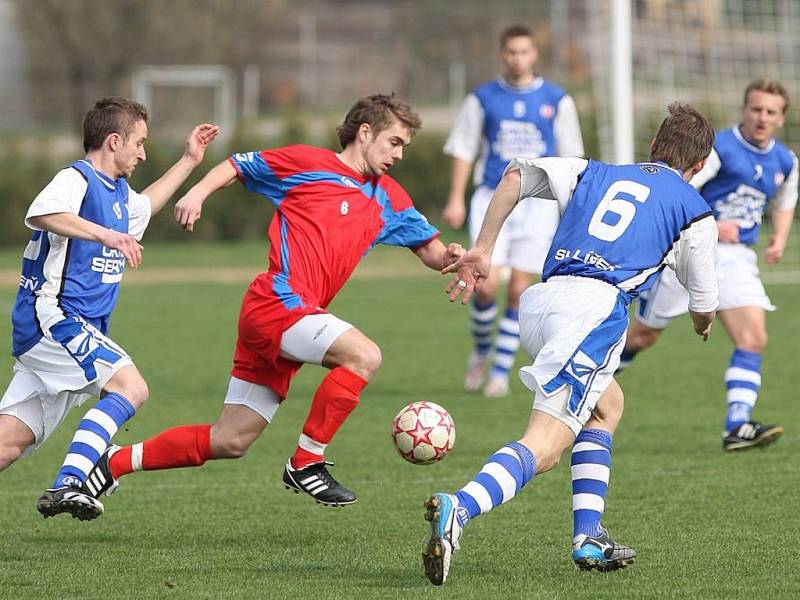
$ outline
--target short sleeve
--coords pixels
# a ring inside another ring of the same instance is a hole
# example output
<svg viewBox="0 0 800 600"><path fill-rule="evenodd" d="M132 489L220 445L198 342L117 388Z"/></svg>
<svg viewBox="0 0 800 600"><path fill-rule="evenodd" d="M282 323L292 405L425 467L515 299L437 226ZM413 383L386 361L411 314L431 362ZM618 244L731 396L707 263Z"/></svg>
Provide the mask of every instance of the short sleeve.
<svg viewBox="0 0 800 600"><path fill-rule="evenodd" d="M506 168L504 175L510 170L519 169L521 173L520 199L531 197L548 199L557 201L562 215L570 199L580 176L586 169L589 163L585 159L575 158L547 157L534 159L520 158L513 159Z"/></svg>
<svg viewBox="0 0 800 600"><path fill-rule="evenodd" d="M398 184L391 182L389 194L385 202L382 214L384 224L376 243L407 247L414 249L421 247L440 235L439 231L428 222L427 218L414 207L411 199L402 187Z"/></svg>
<svg viewBox="0 0 800 600"><path fill-rule="evenodd" d="M152 205L149 197L143 194L138 193L129 187L128 203L129 223L129 234L139 241L141 240L148 225L152 214Z"/></svg>
<svg viewBox="0 0 800 600"><path fill-rule="evenodd" d="M29 222L34 217L59 213L69 213L78 214L87 189L88 185L82 174L74 168L68 167L58 172L48 185L38 194L28 209L25 219L25 225L34 230L39 230Z"/></svg>
<svg viewBox="0 0 800 600"><path fill-rule="evenodd" d="M250 152L233 154L229 160L235 169L241 181L248 190L261 195L272 201L276 206L280 204L286 195L286 187L267 162L270 151Z"/></svg>

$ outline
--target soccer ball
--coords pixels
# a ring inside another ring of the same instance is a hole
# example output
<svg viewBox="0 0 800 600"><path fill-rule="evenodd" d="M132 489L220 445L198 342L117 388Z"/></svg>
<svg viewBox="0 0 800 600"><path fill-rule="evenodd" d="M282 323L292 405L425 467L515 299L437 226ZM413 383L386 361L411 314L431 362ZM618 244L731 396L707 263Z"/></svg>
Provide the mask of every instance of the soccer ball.
<svg viewBox="0 0 800 600"><path fill-rule="evenodd" d="M446 410L437 404L426 401L420 401L405 406L395 417L392 424L392 436L395 446L402 457L409 462L423 465L437 462L446 456L453 447L455 439L455 426L452 418Z"/></svg>

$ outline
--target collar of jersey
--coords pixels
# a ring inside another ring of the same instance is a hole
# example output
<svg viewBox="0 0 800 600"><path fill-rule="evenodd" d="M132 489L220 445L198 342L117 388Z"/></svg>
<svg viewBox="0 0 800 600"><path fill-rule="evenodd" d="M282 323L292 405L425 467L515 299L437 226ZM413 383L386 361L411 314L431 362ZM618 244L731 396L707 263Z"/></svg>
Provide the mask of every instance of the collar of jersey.
<svg viewBox="0 0 800 600"><path fill-rule="evenodd" d="M773 148L775 143L775 139L771 138L766 148L760 148L746 140L741 133L740 126L734 126L732 128L734 135L740 143L750 150L756 153L761 154L766 154L770 152Z"/></svg>
<svg viewBox="0 0 800 600"><path fill-rule="evenodd" d="M116 190L116 182L109 177L103 173L96 170L93 165L89 159L82 159L78 162L81 162L89 166L96 177L107 187L112 190Z"/></svg>
<svg viewBox="0 0 800 600"><path fill-rule="evenodd" d="M643 165L653 165L661 167L673 172L677 175L683 179L683 175L676 169L671 167L664 162L660 161L648 161L636 164Z"/></svg>
<svg viewBox="0 0 800 600"><path fill-rule="evenodd" d="M504 77L499 77L497 80L498 84L505 90L514 93L528 93L540 88L544 84L544 79L540 76L536 76L531 84L526 86L513 86L506 81Z"/></svg>

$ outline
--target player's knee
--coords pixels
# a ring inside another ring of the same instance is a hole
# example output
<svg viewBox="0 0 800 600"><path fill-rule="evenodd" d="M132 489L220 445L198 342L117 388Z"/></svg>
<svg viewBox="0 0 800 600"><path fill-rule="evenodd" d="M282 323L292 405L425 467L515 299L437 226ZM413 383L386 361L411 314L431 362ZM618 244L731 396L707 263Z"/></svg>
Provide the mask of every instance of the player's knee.
<svg viewBox="0 0 800 600"><path fill-rule="evenodd" d="M749 332L736 344L737 348L750 352L757 353L762 353L767 344L768 338L767 332L764 329L759 331L755 331Z"/></svg>
<svg viewBox="0 0 800 600"><path fill-rule="evenodd" d="M368 381L376 374L382 363L382 356L380 348L369 339L366 343L360 344L354 353L353 362L353 370Z"/></svg>
<svg viewBox="0 0 800 600"><path fill-rule="evenodd" d="M127 398L137 409L143 406L147 401L149 397L149 388L144 378L138 377L127 385L125 394Z"/></svg>

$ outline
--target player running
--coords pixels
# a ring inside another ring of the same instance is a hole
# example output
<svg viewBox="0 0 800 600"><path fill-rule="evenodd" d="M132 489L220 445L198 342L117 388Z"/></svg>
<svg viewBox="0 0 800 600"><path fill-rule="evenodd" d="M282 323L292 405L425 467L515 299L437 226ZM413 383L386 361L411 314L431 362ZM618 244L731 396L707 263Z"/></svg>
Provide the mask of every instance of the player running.
<svg viewBox="0 0 800 600"><path fill-rule="evenodd" d="M34 232L23 254L21 282L12 314L14 375L0 403L0 471L41 445L64 419L69 410L92 396L100 398L80 423L53 485L38 499L37 508L45 517L67 512L80 519L92 519L102 511L102 504L81 490L85 478L119 427L132 417L148 398L147 384L125 351L107 336L110 316L115 306L126 263L135 268L140 264L142 248L139 243L152 215L158 212L204 157L205 148L217 135L218 127L206 124L194 128L187 138L183 158L140 194L131 189L127 180L146 157L144 146L148 133L146 108L122 97L103 98L84 116L83 127L85 156L59 172L34 200L24 221Z"/></svg>
<svg viewBox="0 0 800 600"><path fill-rule="evenodd" d="M741 125L719 132L705 168L690 181L711 207L719 230L716 265L720 294L719 317L734 345L734 349L725 376L727 408L723 436L723 450L734 451L764 446L777 440L783 434L783 426L766 424L750 419L762 382L761 370L762 354L767 343L766 312L775 310L760 279L756 255L752 247L757 241L763 214L770 206L773 234L763 256L769 265L781 261L791 227L798 195L798 160L794 153L775 139L774 134L784 123L789 98L785 88L776 81L756 80L745 89ZM652 346L673 318L686 312L687 293L671 273L665 272L639 303L636 321L632 327L622 356L621 368L629 364L638 352Z"/></svg>
<svg viewBox="0 0 800 600"><path fill-rule="evenodd" d="M176 220L190 232L201 215L203 203L213 193L239 179L247 189L267 198L277 207L268 232L270 247L268 271L257 276L246 292L241 309L233 370L223 408L216 423L172 428L144 442L121 448L111 445L87 480L88 489L96 496L114 491L117 479L130 472L202 465L206 460L241 457L271 422L298 369L305 363L320 364L331 370L316 391L294 453L285 466L282 479L287 489L308 494L320 504L339 506L355 503L356 494L335 480L327 469L325 449L359 401L360 395L382 363L378 345L353 326L325 310L367 252L378 243L409 247L426 266L439 271L464 251L457 243L446 248L437 238L439 233L414 207L406 191L386 173L400 159L421 121L408 105L391 96L375 95L358 100L337 130L342 152L301 145L237 154L216 166L175 205Z"/></svg>
<svg viewBox="0 0 800 600"><path fill-rule="evenodd" d="M615 542L601 524L610 471L612 438L623 413L623 392L613 377L626 334L628 305L668 265L691 292L689 306L695 332L707 340L715 312L718 294L713 262L717 233L713 215L701 196L686 182L703 167L715 135L707 120L688 105L672 104L652 143L650 163L617 166L574 158L515 159L510 164L492 200L474 247L445 271L459 273L447 289L453 301L463 292L464 304L489 273L491 253L500 228L519 199L534 196L557 201L562 217L546 260L542 283L529 287L520 298L521 343L535 362L519 371L523 383L534 392L533 409L523 438L499 449L472 480L454 494L436 493L424 503L433 533L423 552L424 571L432 583L439 586L447 579L453 551L458 550L463 528L474 518L513 498L534 476L556 467L563 450L572 444L573 518L572 559L579 568L606 571L623 568L634 561L635 550Z"/></svg>

